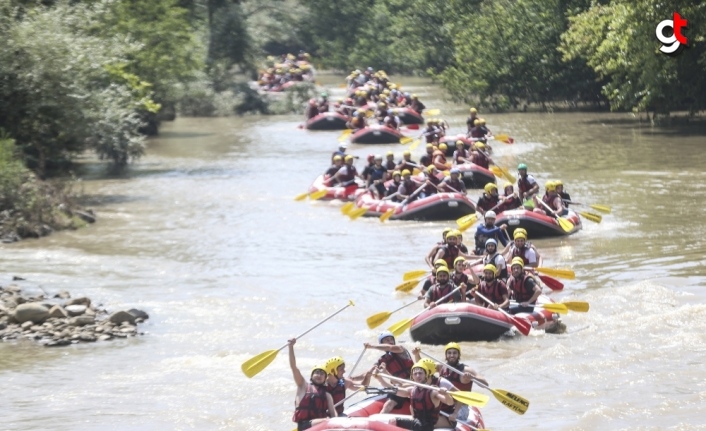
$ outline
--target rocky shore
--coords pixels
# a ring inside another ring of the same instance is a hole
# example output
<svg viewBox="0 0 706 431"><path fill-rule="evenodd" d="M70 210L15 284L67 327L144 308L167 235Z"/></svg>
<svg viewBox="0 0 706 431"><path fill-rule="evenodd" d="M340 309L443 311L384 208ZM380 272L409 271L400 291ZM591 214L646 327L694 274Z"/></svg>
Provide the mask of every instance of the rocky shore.
<svg viewBox="0 0 706 431"><path fill-rule="evenodd" d="M121 310L110 313L99 304L95 304L87 297L72 298L67 291L62 291L50 298L43 294L32 296L23 294L23 289L15 284L0 288L0 338L4 341L27 339L49 347L109 340L117 338L126 338L145 334L138 330L138 325L150 317L143 311L135 309Z"/></svg>

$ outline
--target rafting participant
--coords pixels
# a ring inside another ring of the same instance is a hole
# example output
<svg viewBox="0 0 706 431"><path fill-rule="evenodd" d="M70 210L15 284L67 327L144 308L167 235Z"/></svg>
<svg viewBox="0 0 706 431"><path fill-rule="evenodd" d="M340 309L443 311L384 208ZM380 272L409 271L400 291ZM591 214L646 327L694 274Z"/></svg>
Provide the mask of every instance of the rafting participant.
<svg viewBox="0 0 706 431"><path fill-rule="evenodd" d="M463 141L457 140L455 143L456 149L453 154L453 158L452 162L454 165L463 164L469 162L471 158L471 153L466 149Z"/></svg>
<svg viewBox="0 0 706 431"><path fill-rule="evenodd" d="M473 258L475 256L470 256L466 253L462 251L459 245L459 241L460 231L456 230L452 230L446 234L446 244L439 246L437 253L434 258L435 263L438 259L442 259L447 263L447 267L453 267L455 259L460 256L469 259Z"/></svg>
<svg viewBox="0 0 706 431"><path fill-rule="evenodd" d="M481 118L479 118L479 128L480 126L482 133L483 131L483 137L486 138L492 135L491 131L486 127L486 123L485 119Z"/></svg>
<svg viewBox="0 0 706 431"><path fill-rule="evenodd" d="M441 368L440 373L440 378L448 380L456 389L463 391L471 391L474 379L484 385L488 386L487 380L466 364L460 362L461 356L461 349L459 343L451 342L445 346L444 353L447 366ZM448 419L452 428L457 419L464 420L468 417L468 407L464 404L456 401L453 406L443 406L441 410L449 414ZM448 368L448 366L462 373L462 376Z"/></svg>
<svg viewBox="0 0 706 431"><path fill-rule="evenodd" d="M474 141L481 141L485 139L485 136L481 127L480 126L480 121L479 119L475 119L473 123L473 127L471 129L469 133L469 137Z"/></svg>
<svg viewBox="0 0 706 431"><path fill-rule="evenodd" d="M387 169L382 164L383 160L381 155L376 155L374 158L374 164L370 169L369 174L367 177L367 181L366 186L377 199L382 199L385 195L386 190L384 183L387 179Z"/></svg>
<svg viewBox="0 0 706 431"><path fill-rule="evenodd" d="M425 137L427 144L437 143L441 136L441 130L437 123L435 119L427 119L427 127L423 130L423 134Z"/></svg>
<svg viewBox="0 0 706 431"><path fill-rule="evenodd" d="M361 174L362 179L367 183L368 179L375 164L375 155L373 154L368 154L366 158L367 165L366 165Z"/></svg>
<svg viewBox="0 0 706 431"><path fill-rule="evenodd" d="M378 124L384 124L384 119L390 115L385 102L379 102L377 106L378 107L374 114L374 116L378 122Z"/></svg>
<svg viewBox="0 0 706 431"><path fill-rule="evenodd" d="M483 265L491 264L496 267L498 276L499 279L506 280L508 277L508 273L506 261L503 255L499 251L497 246L498 244L496 238L488 238L485 243L485 253L481 261Z"/></svg>
<svg viewBox="0 0 706 431"><path fill-rule="evenodd" d="M420 194L420 198L428 197L439 192L439 185L441 184L442 180L437 177L438 171L434 165L429 165L425 170L425 175L427 179L426 184L424 191Z"/></svg>
<svg viewBox="0 0 706 431"><path fill-rule="evenodd" d="M514 187L512 183L505 182L503 186L504 195L501 197L502 203L498 206L497 211L498 213L519 208L523 205L519 198L515 195L514 191Z"/></svg>
<svg viewBox="0 0 706 431"><path fill-rule="evenodd" d="M493 162L492 160L485 152L486 145L481 142L477 142L473 145L476 151L472 151L471 156L471 162L477 165L486 169L489 169L489 165Z"/></svg>
<svg viewBox="0 0 706 431"><path fill-rule="evenodd" d="M453 291L458 287L451 281L449 268L444 266L439 266L436 270L436 282L427 292L425 296L425 308L432 308L437 305L449 302L464 302L464 295L463 297L460 290L456 292L448 298L444 299L440 303L439 301L445 296Z"/></svg>
<svg viewBox="0 0 706 431"><path fill-rule="evenodd" d="M476 212L483 214L494 209L499 205L500 201L497 185L494 183L487 183L484 187L484 192L477 202L476 207Z"/></svg>
<svg viewBox="0 0 706 431"><path fill-rule="evenodd" d="M343 160L346 156L345 152L348 146L344 143L340 143L337 151L333 152L331 158L333 163L336 156L340 156Z"/></svg>
<svg viewBox="0 0 706 431"><path fill-rule="evenodd" d="M446 266L446 261L439 259L435 261L430 274L424 281L422 287L421 292L418 296L418 299L424 299L427 293L432 286L436 284L436 269L442 266Z"/></svg>
<svg viewBox="0 0 706 431"><path fill-rule="evenodd" d="M421 102L416 94L411 95L411 102L409 107L413 110L419 114L422 114L423 110L427 107Z"/></svg>
<svg viewBox="0 0 706 431"><path fill-rule="evenodd" d="M564 207L562 199L556 192L556 186L554 182L550 180L545 183L545 195L540 199L546 205L543 205L539 202L540 198L536 195L533 196L533 200L535 205L533 212L556 217L562 216L567 214L568 210Z"/></svg>
<svg viewBox="0 0 706 431"><path fill-rule="evenodd" d="M345 163L333 177L340 185L344 186L348 186L354 184L356 177L361 178L353 164L354 157L350 155L346 155L344 159Z"/></svg>
<svg viewBox="0 0 706 431"><path fill-rule="evenodd" d="M516 229L513 234L514 243L508 247L504 253L504 257L506 261L511 261L516 257L522 258L525 267L529 267L536 268L539 263L538 253L537 253L535 248L527 243L527 235L525 230Z"/></svg>
<svg viewBox="0 0 706 431"><path fill-rule="evenodd" d="M420 166L411 159L411 151L407 150L403 152L403 157L401 161L394 168L394 170L403 171L401 170L407 169L413 171L415 167Z"/></svg>
<svg viewBox="0 0 706 431"><path fill-rule="evenodd" d="M483 279L477 288L472 290L471 293L474 296L476 304L487 308L507 310L509 305L509 293L505 282L496 278L497 269L493 264L488 264L483 267ZM495 304L490 304L475 294L477 291Z"/></svg>
<svg viewBox="0 0 706 431"><path fill-rule="evenodd" d="M330 106L328 95L325 91L320 94L321 98L321 99L318 103L318 108L319 112L326 113L324 112L329 112Z"/></svg>
<svg viewBox="0 0 706 431"><path fill-rule="evenodd" d="M438 187L444 191L457 193L468 194L464 182L460 178L460 170L457 168L452 168L450 171L450 176L445 178Z"/></svg>
<svg viewBox="0 0 706 431"><path fill-rule="evenodd" d="M515 300L518 304L510 306L509 312L513 315L519 313L532 313L538 298L542 292L541 288L536 282L533 276L524 271L524 263L523 259L519 257L514 257L511 263L511 269L512 275L508 278L507 283L511 299Z"/></svg>
<svg viewBox="0 0 706 431"><path fill-rule="evenodd" d="M397 396L410 399L410 409L412 414L412 418L398 418L393 422L389 422L401 428L416 431L433 431L435 426L440 418L439 412L442 405L454 405L454 400L448 393L446 388L431 389L414 386L407 386L405 387L398 387ZM432 377L436 370L435 366L428 365L421 361L417 361L411 368L411 377L415 382L430 385L432 382ZM382 386L387 387L392 386L383 377L376 373L376 377L380 382Z"/></svg>
<svg viewBox="0 0 706 431"><path fill-rule="evenodd" d="M471 137L471 130L473 129L475 121L476 120L478 119L477 114L477 109L473 107L471 108L470 109L470 115L467 119L466 121L467 127L467 135Z"/></svg>
<svg viewBox="0 0 706 431"><path fill-rule="evenodd" d="M388 110L388 115L383 118L382 124L387 127L398 131L402 123L400 119L397 115L393 114L391 110L389 112Z"/></svg>
<svg viewBox="0 0 706 431"><path fill-rule="evenodd" d="M433 159L432 164L438 169L442 171L447 170L449 166L447 163L446 157L447 145L444 143L440 143L437 150L433 151L432 155Z"/></svg>
<svg viewBox="0 0 706 431"><path fill-rule="evenodd" d="M328 359L324 364L324 367L327 372L326 385L326 390L332 397L334 406L345 398L346 390L354 390L361 386L368 386L375 367L371 368L368 372L362 375L354 377L345 377L345 361L339 355ZM335 407L336 411L336 416L343 416L344 404L342 403Z"/></svg>
<svg viewBox="0 0 706 431"><path fill-rule="evenodd" d="M308 384L302 374L296 365L296 358L294 352L294 345L296 342L296 338L288 339L289 361L294 381L297 387L295 399L295 410L292 421L297 423L297 430L300 431L308 429L330 417L336 417L332 395L327 392L325 385L327 373L324 367L319 365L313 367L310 377L310 380Z"/></svg>
<svg viewBox="0 0 706 431"><path fill-rule="evenodd" d="M329 188L337 183L334 177L336 173L340 170L343 165L343 158L339 155L335 155L333 158L333 165L326 171L324 175L325 183Z"/></svg>
<svg viewBox="0 0 706 431"><path fill-rule="evenodd" d="M448 233L455 230L451 228L444 228L442 232L442 240L434 245L430 251L425 258L425 261L429 267L433 267L432 262L436 262L434 259L440 247L446 244L446 237Z"/></svg>
<svg viewBox="0 0 706 431"><path fill-rule="evenodd" d="M405 169L401 172L402 178L402 183L398 190L398 196L402 198L407 204L415 200L418 196L418 194L415 196L411 196L416 192L418 188L424 186L419 184L418 184L412 180L410 171Z"/></svg>
<svg viewBox="0 0 706 431"><path fill-rule="evenodd" d="M385 192L385 196L384 200L390 200L394 202L399 202L403 199L398 198L399 194L398 192L401 185L401 172L397 170L392 172L392 180L387 187Z"/></svg>
<svg viewBox="0 0 706 431"><path fill-rule="evenodd" d="M371 349L380 350L385 352L377 361L375 365L378 367L384 366L385 371L392 376L404 379L410 379L410 372L413 362L409 351L402 346L396 344L395 336L389 331L384 331L378 335L378 344L364 343L364 349ZM380 413L388 413L396 408L401 408L404 403L404 399L396 394L388 394L388 398L383 407Z"/></svg>
<svg viewBox="0 0 706 431"><path fill-rule="evenodd" d="M481 255L486 247L486 242L489 238L493 238L506 246L508 243L506 236L503 231L507 230L507 225L495 226L496 215L494 211L487 211L484 215L484 224L479 225L474 236L475 242L475 255Z"/></svg>
<svg viewBox="0 0 706 431"><path fill-rule="evenodd" d="M569 206L571 202L571 198L569 194L564 190L563 182L560 180L556 180L554 181L555 185L557 194L561 197L563 205L568 209Z"/></svg>
<svg viewBox="0 0 706 431"><path fill-rule="evenodd" d="M539 186L533 176L527 173L527 165L524 163L520 163L518 166L518 193L519 199L523 202L529 199L539 191Z"/></svg>
<svg viewBox="0 0 706 431"><path fill-rule="evenodd" d="M454 261L454 269L450 276L451 282L457 286L461 286L461 297L465 298L469 287L474 287L478 285L480 281L476 274L472 271L470 271L470 277L464 272L467 267L467 262L465 258L459 255Z"/></svg>
<svg viewBox="0 0 706 431"><path fill-rule="evenodd" d="M433 144L427 144L426 147L426 152L420 159L420 163L423 167L427 167L431 165L433 162L434 154L436 150L436 149Z"/></svg>
<svg viewBox="0 0 706 431"><path fill-rule="evenodd" d="M396 170L397 165L395 161L394 160L394 154L391 150L386 153L386 159L383 165L388 171L392 171Z"/></svg>
<svg viewBox="0 0 706 431"><path fill-rule="evenodd" d="M313 98L309 100L308 106L306 112L307 120L311 119L319 114L319 110L315 98L314 100Z"/></svg>

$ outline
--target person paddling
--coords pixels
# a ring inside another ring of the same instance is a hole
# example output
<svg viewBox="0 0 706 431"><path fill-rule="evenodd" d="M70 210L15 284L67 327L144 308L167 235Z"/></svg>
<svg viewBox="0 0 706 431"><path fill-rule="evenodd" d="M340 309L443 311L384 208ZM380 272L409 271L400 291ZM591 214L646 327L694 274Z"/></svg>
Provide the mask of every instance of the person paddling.
<svg viewBox="0 0 706 431"><path fill-rule="evenodd" d="M332 397L334 405L339 404L335 407L337 416L343 416L344 407L343 403L338 404L346 397L346 390L354 390L361 386L368 386L374 370L372 367L366 374L349 378L344 376L345 372L345 362L342 357L338 356L327 359L323 367L327 370L326 389Z"/></svg>
<svg viewBox="0 0 706 431"><path fill-rule="evenodd" d="M412 358L408 350L402 346L396 344L395 336L389 331L384 331L378 335L378 344L363 343L365 348L379 350L385 352L378 360L375 365L379 367L383 365L387 373L395 377L406 379L410 379L410 370L413 364ZM388 413L395 409L401 408L404 403L404 399L398 395L394 394L388 394L388 398L383 407L380 413Z"/></svg>
<svg viewBox="0 0 706 431"><path fill-rule="evenodd" d="M470 292L474 296L476 304L487 308L491 308L496 310L501 309L507 311L509 304L509 293L505 282L496 278L497 273L497 269L493 264L488 264L483 267L483 279L478 287ZM478 292L493 302L491 304L474 294Z"/></svg>
<svg viewBox="0 0 706 431"><path fill-rule="evenodd" d="M450 342L445 346L444 351L446 366L442 367L440 371L440 378L446 379L457 389L463 391L472 391L473 379L484 385L488 385L487 380L472 368L466 364L460 362L461 358L461 348L459 344L455 342ZM449 414L448 419L453 427L457 419L465 420L468 415L468 407L464 404L456 401L453 406L442 406L441 410ZM451 368L462 373L462 374L455 373Z"/></svg>
<svg viewBox="0 0 706 431"><path fill-rule="evenodd" d="M425 308L433 308L438 305L449 302L464 302L463 296L460 290L442 301L441 300L450 293L454 291L457 287L450 279L450 272L448 268L444 266L439 266L436 270L436 283L427 292L425 298Z"/></svg>
<svg viewBox="0 0 706 431"><path fill-rule="evenodd" d="M518 166L518 194L521 201L524 202L529 199L536 194L539 190L539 186L533 176L528 174L528 169L526 163L520 163Z"/></svg>
<svg viewBox="0 0 706 431"><path fill-rule="evenodd" d="M487 183L484 187L484 192L477 202L476 207L476 211L484 215L486 211L493 210L499 205L500 201L497 184L493 183Z"/></svg>
<svg viewBox="0 0 706 431"><path fill-rule="evenodd" d="M332 396L326 390L325 384L327 373L324 367L320 365L314 366L311 373L309 382L307 383L301 372L297 367L294 346L296 342L296 338L288 339L289 361L294 381L297 387L295 399L295 410L292 421L297 423L297 430L300 431L306 430L330 417L335 417L336 415Z"/></svg>
<svg viewBox="0 0 706 431"><path fill-rule="evenodd" d="M524 271L524 261L519 257L514 257L511 263L511 270L512 274L507 281L507 286L509 290L511 299L515 300L517 304L510 306L509 312L513 315L519 313L532 313L538 297L542 294L541 288L536 282L533 276Z"/></svg>
<svg viewBox="0 0 706 431"><path fill-rule="evenodd" d="M540 200L545 204L543 205L539 202L539 198L535 195L533 198L535 205L534 212L555 217L559 217L567 214L568 210L564 206L562 199L556 191L556 186L554 182L550 180L545 183L545 194Z"/></svg>
<svg viewBox="0 0 706 431"><path fill-rule="evenodd" d="M486 247L486 241L491 238L503 244L503 246L507 245L508 243L506 236L503 232L507 229L507 225L503 224L500 226L495 226L496 215L494 211L487 211L484 216L484 224L479 225L476 230L474 238L475 240L475 255L481 255Z"/></svg>

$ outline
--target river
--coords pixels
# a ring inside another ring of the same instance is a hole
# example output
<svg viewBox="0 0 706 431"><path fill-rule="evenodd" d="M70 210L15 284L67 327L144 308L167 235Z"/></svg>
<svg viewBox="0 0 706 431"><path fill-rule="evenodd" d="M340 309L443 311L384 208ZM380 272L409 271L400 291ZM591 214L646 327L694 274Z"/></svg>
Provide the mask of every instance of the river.
<svg viewBox="0 0 706 431"><path fill-rule="evenodd" d="M56 233L43 239L0 245L0 285L10 284L13 274L27 279L20 286L52 293L63 289L98 300L110 310L135 306L150 313L143 337L63 348L43 348L27 342L0 343L0 421L7 430L291 430L294 389L285 348L265 370L250 380L241 373L240 364L255 354L278 347L352 299L356 304L300 340L295 349L305 375L314 363L341 354L351 367L366 341L375 342L377 331L366 328L365 318L379 311L393 310L411 298L393 293L403 272L424 267L423 257L449 223L381 222L374 218L346 219L339 212L340 203L293 201L327 165L339 132L309 132L298 129L300 115L217 119L183 118L164 124L160 138L150 140L147 155L122 176L107 176L103 165L89 158L79 173L87 205L97 211L98 223L82 230ZM614 211L598 225L585 220L583 230L569 238L535 240L548 266L572 268L578 277L554 298L589 301L591 312L563 316L567 329L563 334L534 333L489 343L463 343L462 359L486 377L492 387L510 390L531 400L529 411L522 417L492 399L483 411L487 427L496 431L522 429L563 430L706 430L706 317L703 204L706 194L704 128L668 129L637 122L630 114L588 113L483 114L493 132L507 132L518 141L513 145L493 143L498 163L511 168L524 161L540 182L559 177L576 201L610 205ZM439 88L422 79L400 78L405 90L415 92L429 107L440 108L454 132L463 130L468 107L445 101ZM360 156L392 150L400 157L404 146L349 146L349 153ZM334 95L340 94L338 77L323 77ZM368 351L359 370L369 367L378 355ZM394 314L390 323L415 314L416 308ZM427 349L441 357L441 346ZM399 341L413 346L406 333Z"/></svg>

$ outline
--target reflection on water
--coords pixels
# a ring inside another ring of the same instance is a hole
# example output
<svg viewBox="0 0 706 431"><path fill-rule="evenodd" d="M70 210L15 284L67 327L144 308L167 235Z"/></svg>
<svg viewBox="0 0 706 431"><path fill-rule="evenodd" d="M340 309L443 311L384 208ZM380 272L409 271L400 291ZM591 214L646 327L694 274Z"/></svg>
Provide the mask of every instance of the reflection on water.
<svg viewBox="0 0 706 431"><path fill-rule="evenodd" d="M148 155L119 177L107 176L102 165L90 164L81 172L86 203L98 212L99 222L86 229L0 247L1 285L17 274L50 292L62 289L97 299L110 309L134 306L149 311L145 338L61 349L40 348L28 343L0 344L0 368L4 382L0 422L8 429L164 429L289 430L294 389L284 350L262 373L248 381L239 370L241 362L257 353L276 348L353 298L356 305L306 336L297 345L298 364L303 369L338 353L351 363L377 332L364 326L366 316L398 307L411 298L392 291L406 271L423 267L423 257L448 223L387 222L363 218L351 221L341 216L338 203L293 201L327 165L339 132L308 132L297 128L300 116L214 119L181 119L166 125L160 138L149 141ZM705 376L700 363L705 351L704 284L702 203L706 193L702 129L685 135L636 123L627 114L486 114L490 129L514 136L516 145L494 144L496 161L510 168L523 161L540 182L561 177L575 201L610 205L614 211L599 224L584 220L584 230L573 237L535 240L548 266L573 268L577 275L557 297L590 301L591 312L565 315L566 334L533 333L530 337L463 345L463 360L478 369L496 387L515 391L532 401L528 413L519 417L492 400L484 410L487 426L495 430L526 429L703 429ZM464 129L467 107L448 104L437 88L420 79L403 79L406 88L420 95L428 106L440 108L455 132ZM406 147L350 145L348 152L361 157L393 149L398 157ZM359 369L368 368L378 355L367 351ZM415 308L394 314L390 323L417 313ZM441 347L430 347L431 354L442 355Z"/></svg>

